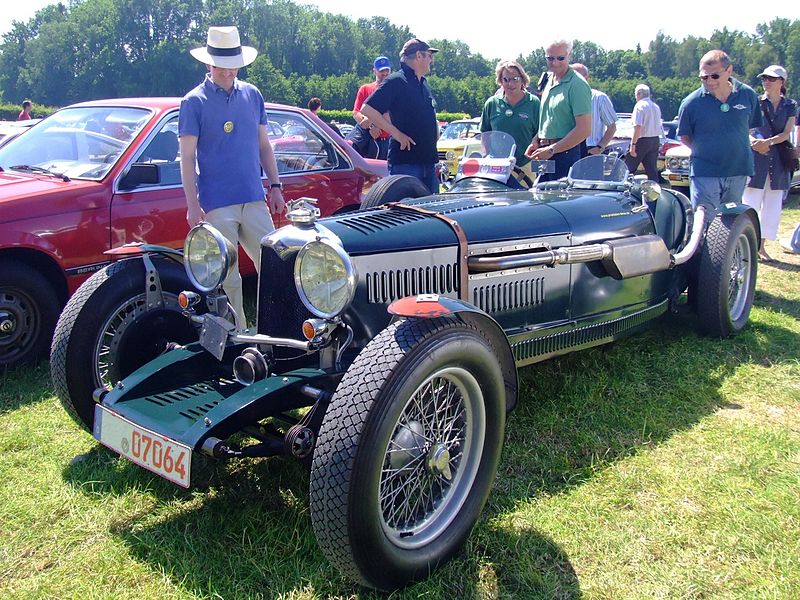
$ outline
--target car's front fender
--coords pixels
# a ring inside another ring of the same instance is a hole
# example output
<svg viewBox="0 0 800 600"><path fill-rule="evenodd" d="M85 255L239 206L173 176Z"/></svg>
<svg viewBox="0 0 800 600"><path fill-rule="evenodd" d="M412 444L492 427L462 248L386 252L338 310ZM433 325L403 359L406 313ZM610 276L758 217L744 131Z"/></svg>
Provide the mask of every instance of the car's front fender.
<svg viewBox="0 0 800 600"><path fill-rule="evenodd" d="M387 307L388 312L396 316L410 318L432 318L456 314L466 322L472 325L482 332L495 350L502 367L506 391L506 408L509 413L516 406L518 391L518 379L516 366L513 354L504 331L497 321L488 314L468 302L458 299L436 294L424 294L404 297L393 302Z"/></svg>
<svg viewBox="0 0 800 600"><path fill-rule="evenodd" d="M745 204L741 203L730 202L721 205L718 212L722 215L731 215L736 216L744 214L748 216L753 222L758 239L757 240L759 247L761 243L761 230L760 223L757 211L753 208Z"/></svg>

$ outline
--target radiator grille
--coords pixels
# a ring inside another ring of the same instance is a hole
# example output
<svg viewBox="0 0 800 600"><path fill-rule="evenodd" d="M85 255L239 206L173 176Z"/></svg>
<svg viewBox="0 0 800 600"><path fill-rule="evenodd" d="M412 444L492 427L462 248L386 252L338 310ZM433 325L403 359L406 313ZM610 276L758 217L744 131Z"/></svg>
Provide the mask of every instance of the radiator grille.
<svg viewBox="0 0 800 600"><path fill-rule="evenodd" d="M544 302L545 294L545 279L541 277L528 279L475 286L473 290L473 303L482 310L489 313L493 313L513 310L540 305Z"/></svg>
<svg viewBox="0 0 800 600"><path fill-rule="evenodd" d="M444 295L458 292L458 268L456 264L443 264L423 267L369 272L365 275L368 303L389 303L402 297L422 294L439 294Z"/></svg>
<svg viewBox="0 0 800 600"><path fill-rule="evenodd" d="M287 261L283 261L274 250L268 247L262 247L258 297L258 333L278 337L296 338L300 334L303 322L312 316L299 299L294 282L294 267L295 257Z"/></svg>

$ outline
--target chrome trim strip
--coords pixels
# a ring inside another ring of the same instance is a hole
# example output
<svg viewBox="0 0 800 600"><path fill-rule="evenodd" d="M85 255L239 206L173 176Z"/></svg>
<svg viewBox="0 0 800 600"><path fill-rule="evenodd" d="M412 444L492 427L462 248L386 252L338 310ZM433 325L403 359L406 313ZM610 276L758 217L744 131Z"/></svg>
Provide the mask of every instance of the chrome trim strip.
<svg viewBox="0 0 800 600"><path fill-rule="evenodd" d="M591 262L602 260L611 256L612 250L607 244L593 244L584 246L564 247L553 250L547 250L540 252L509 255L499 257L483 256L469 257L468 262L470 273L483 273L509 269L537 266L553 266L559 264L570 264Z"/></svg>

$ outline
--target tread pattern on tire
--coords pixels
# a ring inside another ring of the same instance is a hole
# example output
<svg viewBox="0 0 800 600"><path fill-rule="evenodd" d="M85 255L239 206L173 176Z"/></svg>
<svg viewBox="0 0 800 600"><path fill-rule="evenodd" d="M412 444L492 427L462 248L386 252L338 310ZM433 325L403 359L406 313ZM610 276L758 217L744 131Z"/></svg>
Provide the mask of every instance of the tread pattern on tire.
<svg viewBox="0 0 800 600"><path fill-rule="evenodd" d="M717 285L723 275L722 270L727 264L727 257L728 247L738 218L747 219L742 215L717 215L709 226L706 232L703 251L700 258L698 278L697 302L699 321L699 327L702 333L712 336L725 337L732 332L723 330L718 318L720 309L723 303L727 304L727 293L722 297L725 292L721 286ZM713 281L715 285L708 285L709 281Z"/></svg>
<svg viewBox="0 0 800 600"><path fill-rule="evenodd" d="M128 268L124 261L113 263L97 272L81 285L67 303L57 323L52 342L50 363L51 377L56 394L64 408L74 421L84 429L87 429L72 403L68 388L66 368L67 364L67 356L70 334L88 298L101 286L116 273L123 268Z"/></svg>
<svg viewBox="0 0 800 600"><path fill-rule="evenodd" d="M364 579L355 564L347 528L347 511L352 467L358 450L363 424L384 383L405 355L423 339L441 330L456 326L465 326L460 319L448 318L403 320L391 324L370 342L351 365L337 388L320 429L319 441L315 449L309 489L312 523L318 543L329 560L347 576L366 585L373 585ZM332 429L344 432L343 436L332 436L327 432Z"/></svg>

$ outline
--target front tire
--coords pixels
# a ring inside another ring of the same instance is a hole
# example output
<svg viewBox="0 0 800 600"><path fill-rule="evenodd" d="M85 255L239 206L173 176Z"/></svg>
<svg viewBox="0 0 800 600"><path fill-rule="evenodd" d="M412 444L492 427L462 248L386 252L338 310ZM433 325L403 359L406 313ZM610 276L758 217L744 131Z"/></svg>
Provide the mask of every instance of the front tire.
<svg viewBox="0 0 800 600"><path fill-rule="evenodd" d="M747 215L717 215L709 226L701 252L698 268L696 301L699 329L705 335L723 338L739 332L746 325L752 307L757 273L757 252L758 246L756 229L752 220Z"/></svg>
<svg viewBox="0 0 800 600"><path fill-rule="evenodd" d="M321 427L313 459L310 486L312 524L320 546L330 561L349 577L373 589L392 590L424 577L458 551L478 518L490 490L501 452L505 423L505 395L503 375L494 350L478 330L453 317L424 320L403 320L393 323L367 345L341 380Z"/></svg>
<svg viewBox="0 0 800 600"><path fill-rule="evenodd" d="M96 273L80 287L68 302L57 324L51 348L51 375L57 395L65 409L82 428L92 431L94 419L93 391L101 386L110 389L114 384L166 350L171 343L184 344L198 340L197 331L182 313L176 299L180 292L192 288L180 264L151 256L158 270L164 302L164 306L148 308L146 300L144 261L137 258L115 262Z"/></svg>

